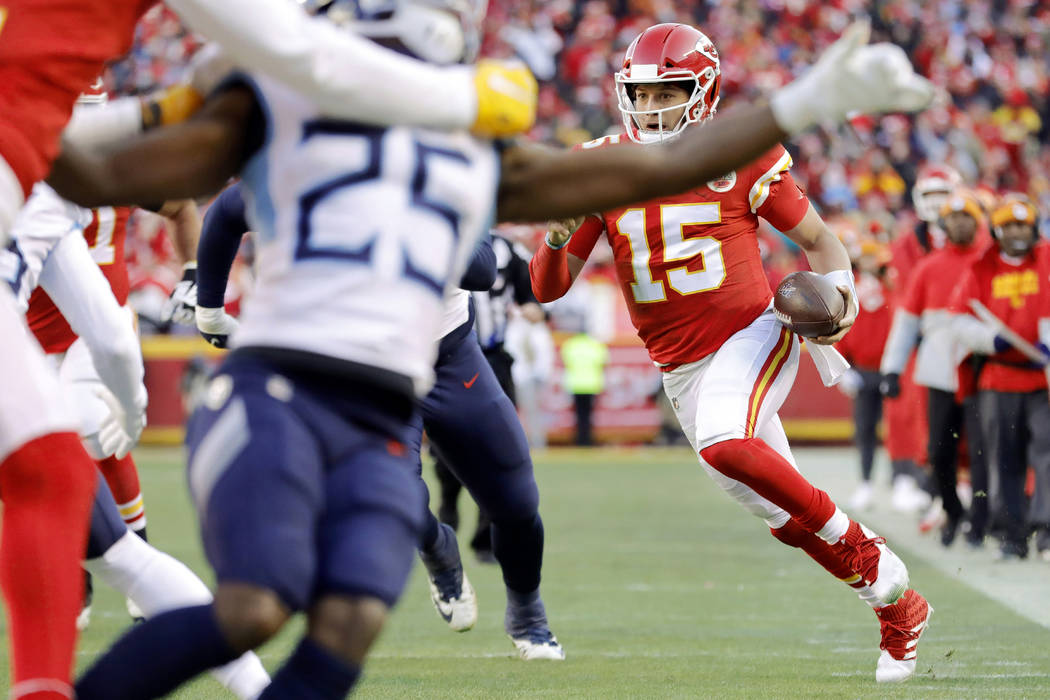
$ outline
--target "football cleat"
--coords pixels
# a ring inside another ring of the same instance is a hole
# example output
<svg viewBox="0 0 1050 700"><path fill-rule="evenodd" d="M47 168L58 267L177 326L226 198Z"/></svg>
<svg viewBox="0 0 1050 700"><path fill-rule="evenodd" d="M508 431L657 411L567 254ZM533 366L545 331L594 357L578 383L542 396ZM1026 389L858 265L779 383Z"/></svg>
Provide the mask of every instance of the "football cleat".
<svg viewBox="0 0 1050 700"><path fill-rule="evenodd" d="M875 611L880 620L881 633L880 654L876 670L876 681L880 683L893 683L905 681L914 674L916 668L917 646L919 639L928 626L933 609L921 595L913 590L907 590L895 604L884 607Z"/></svg>
<svg viewBox="0 0 1050 700"><path fill-rule="evenodd" d="M432 601L439 615L453 631L462 632L467 631L475 625L478 615L477 597L474 590L461 566L457 566L435 574L428 573Z"/></svg>
<svg viewBox="0 0 1050 700"><path fill-rule="evenodd" d="M565 651L556 638L546 625L532 628L519 636L510 637L521 659L528 661L535 660L552 660L559 661L565 659Z"/></svg>
<svg viewBox="0 0 1050 700"><path fill-rule="evenodd" d="M885 545L886 540L855 521L852 520L845 536L833 546L851 569L864 580L879 600L886 605L894 603L904 594L908 587L908 571L902 560Z"/></svg>

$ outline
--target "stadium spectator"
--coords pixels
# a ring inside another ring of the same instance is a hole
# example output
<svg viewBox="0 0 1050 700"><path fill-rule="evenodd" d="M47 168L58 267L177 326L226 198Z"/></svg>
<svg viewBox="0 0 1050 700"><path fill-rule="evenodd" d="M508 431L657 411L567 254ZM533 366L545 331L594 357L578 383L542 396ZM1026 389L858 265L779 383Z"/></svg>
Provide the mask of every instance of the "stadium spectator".
<svg viewBox="0 0 1050 700"><path fill-rule="evenodd" d="M872 239L867 239L847 248L853 261L860 312L853 328L836 346L852 366L838 387L853 400L854 442L860 453L861 481L849 502L851 508L862 510L870 505L874 496L871 480L876 449L878 445L877 427L882 415L883 398L881 394L879 365L892 319L893 310L888 289L884 280L888 270L889 252L885 246Z"/></svg>

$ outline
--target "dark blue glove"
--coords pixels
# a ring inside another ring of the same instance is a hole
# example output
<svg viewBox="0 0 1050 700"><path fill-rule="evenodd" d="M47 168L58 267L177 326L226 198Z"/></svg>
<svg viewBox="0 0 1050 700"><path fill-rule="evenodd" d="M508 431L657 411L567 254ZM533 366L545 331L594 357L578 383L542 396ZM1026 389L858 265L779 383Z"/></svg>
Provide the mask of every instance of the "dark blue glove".
<svg viewBox="0 0 1050 700"><path fill-rule="evenodd" d="M885 397L890 398L897 398L900 394L900 375L896 373L890 373L882 375L879 386L880 393Z"/></svg>

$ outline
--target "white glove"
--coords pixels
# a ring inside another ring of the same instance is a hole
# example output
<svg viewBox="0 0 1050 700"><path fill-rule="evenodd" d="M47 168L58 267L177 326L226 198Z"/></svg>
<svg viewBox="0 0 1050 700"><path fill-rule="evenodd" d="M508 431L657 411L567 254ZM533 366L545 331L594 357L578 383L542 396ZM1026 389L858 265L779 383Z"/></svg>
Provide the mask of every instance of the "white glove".
<svg viewBox="0 0 1050 700"><path fill-rule="evenodd" d="M176 285L162 308L160 315L160 320L166 322L173 322L185 325L193 325L197 298L197 266L195 261L184 265L182 278Z"/></svg>
<svg viewBox="0 0 1050 700"><path fill-rule="evenodd" d="M111 454L119 459L127 455L138 441L146 424L146 412L147 396L145 387L141 386L136 399L136 406L127 411L108 389L100 388L96 393L106 404L110 411L98 433L98 440L103 452L107 455Z"/></svg>
<svg viewBox="0 0 1050 700"><path fill-rule="evenodd" d="M236 331L239 325L236 319L225 312L224 308L208 308L197 306L195 313L197 327L202 336L215 347L223 348L227 347L229 336Z"/></svg>
<svg viewBox="0 0 1050 700"><path fill-rule="evenodd" d="M871 26L865 20L851 24L839 39L823 53L817 62L800 78L775 92L770 102L777 124L786 132L795 134L821 122L843 122L849 113L910 112L923 110L934 100L937 90L931 82L916 74L903 49L891 43L868 44Z"/></svg>
<svg viewBox="0 0 1050 700"><path fill-rule="evenodd" d="M863 379L859 372L850 367L842 376L836 386L843 394L850 398L855 398L863 385Z"/></svg>

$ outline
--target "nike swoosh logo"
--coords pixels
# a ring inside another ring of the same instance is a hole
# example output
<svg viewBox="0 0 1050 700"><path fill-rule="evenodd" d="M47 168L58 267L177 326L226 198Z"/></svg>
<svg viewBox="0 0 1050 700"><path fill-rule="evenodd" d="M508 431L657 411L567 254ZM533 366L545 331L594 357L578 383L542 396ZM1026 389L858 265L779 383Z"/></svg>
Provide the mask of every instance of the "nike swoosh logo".
<svg viewBox="0 0 1050 700"><path fill-rule="evenodd" d="M477 379L480 373L477 373L468 381L463 382L463 386L467 389L471 388Z"/></svg>
<svg viewBox="0 0 1050 700"><path fill-rule="evenodd" d="M450 605L449 610L446 614L443 608L444 607L439 605L438 608L439 615L441 616L446 623L450 623L452 618L452 610Z"/></svg>

